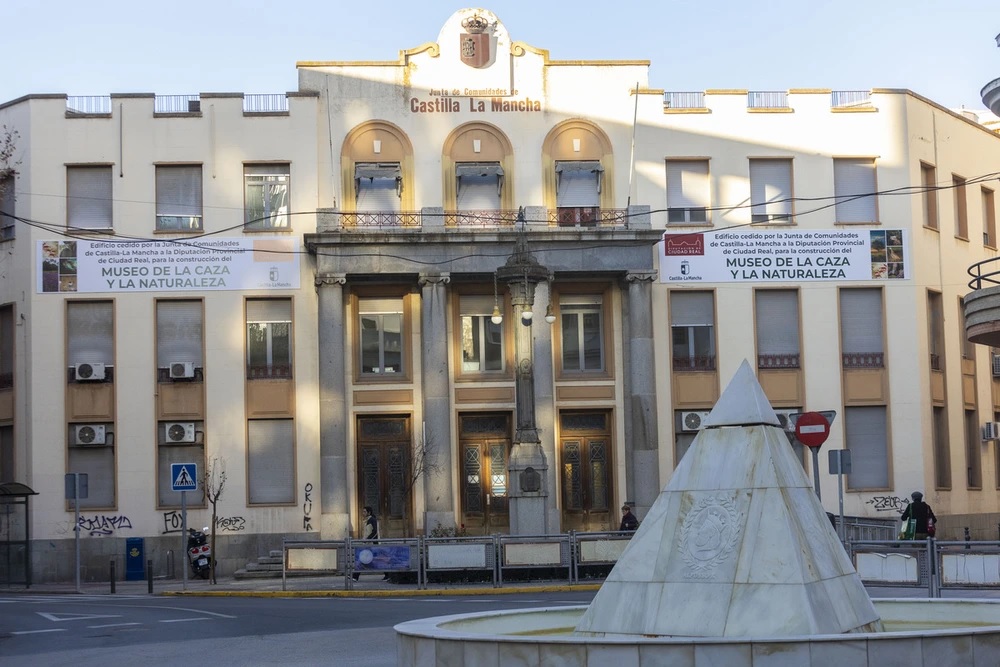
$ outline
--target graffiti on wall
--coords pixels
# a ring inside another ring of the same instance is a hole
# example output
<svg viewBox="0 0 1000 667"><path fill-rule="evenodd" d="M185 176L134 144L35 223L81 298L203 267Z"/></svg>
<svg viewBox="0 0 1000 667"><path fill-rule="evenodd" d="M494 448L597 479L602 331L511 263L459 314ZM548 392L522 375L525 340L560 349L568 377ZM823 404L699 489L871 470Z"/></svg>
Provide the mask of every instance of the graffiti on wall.
<svg viewBox="0 0 1000 667"><path fill-rule="evenodd" d="M909 499L892 496L874 496L864 503L872 506L876 512L895 512L899 514L903 513L909 504Z"/></svg>
<svg viewBox="0 0 1000 667"><path fill-rule="evenodd" d="M244 517L238 516L232 517L218 517L216 523L216 527L218 531L238 532L245 530L246 522Z"/></svg>
<svg viewBox="0 0 1000 667"><path fill-rule="evenodd" d="M303 519L303 530L312 530L311 520L312 502L311 496L313 489L313 485L307 481L304 488Z"/></svg>
<svg viewBox="0 0 1000 667"><path fill-rule="evenodd" d="M107 535L111 535L117 530L133 528L130 520L127 516L121 515L94 515L90 517L80 515L78 524L81 532L85 532L92 536Z"/></svg>

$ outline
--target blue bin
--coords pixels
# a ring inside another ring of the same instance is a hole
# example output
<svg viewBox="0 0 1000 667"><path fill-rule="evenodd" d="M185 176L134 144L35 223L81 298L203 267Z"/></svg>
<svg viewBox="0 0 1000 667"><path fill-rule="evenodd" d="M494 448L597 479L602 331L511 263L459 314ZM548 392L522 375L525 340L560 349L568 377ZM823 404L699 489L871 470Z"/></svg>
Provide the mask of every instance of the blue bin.
<svg viewBox="0 0 1000 667"><path fill-rule="evenodd" d="M145 576L144 538L126 538L125 577L126 581L144 580Z"/></svg>

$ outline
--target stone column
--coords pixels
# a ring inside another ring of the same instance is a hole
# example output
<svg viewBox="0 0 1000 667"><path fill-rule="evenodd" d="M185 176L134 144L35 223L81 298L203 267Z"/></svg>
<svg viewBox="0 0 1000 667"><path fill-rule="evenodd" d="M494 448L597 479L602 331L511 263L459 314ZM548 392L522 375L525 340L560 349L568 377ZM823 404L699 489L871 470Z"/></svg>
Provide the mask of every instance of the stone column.
<svg viewBox="0 0 1000 667"><path fill-rule="evenodd" d="M535 423L541 426L538 431L542 452L547 460L556 461L555 450L555 437L557 417L555 409L554 390L554 370L552 358L552 340L554 324L547 323L544 318L547 306L552 302L551 282L542 282L537 285L535 293L535 305L538 309L533 320L533 356L535 411ZM547 523L545 532L561 532L561 515L554 496L550 496L546 503ZM545 482L545 489L557 489L556 473L558 469L549 465Z"/></svg>
<svg viewBox="0 0 1000 667"><path fill-rule="evenodd" d="M424 425L416 425L416 446L413 464L424 467L422 484L425 497L425 534L438 525L454 529L456 521L453 500L453 487L450 382L447 323L447 285L451 279L448 273L420 274L419 281L422 295L421 314L422 331L421 336L422 369L421 386Z"/></svg>
<svg viewBox="0 0 1000 667"><path fill-rule="evenodd" d="M626 274L627 296L625 303L623 340L628 343L625 357L624 390L625 403L626 499L635 502L636 515L642 519L659 494L660 488L658 469L658 432L653 328L652 321L652 286L657 274L653 272L630 272Z"/></svg>
<svg viewBox="0 0 1000 667"><path fill-rule="evenodd" d="M345 382L345 351L344 290L346 274L317 274L315 281L318 294L319 399L320 439L321 514L320 529L322 539L343 539L351 534L350 518L347 428L349 416Z"/></svg>

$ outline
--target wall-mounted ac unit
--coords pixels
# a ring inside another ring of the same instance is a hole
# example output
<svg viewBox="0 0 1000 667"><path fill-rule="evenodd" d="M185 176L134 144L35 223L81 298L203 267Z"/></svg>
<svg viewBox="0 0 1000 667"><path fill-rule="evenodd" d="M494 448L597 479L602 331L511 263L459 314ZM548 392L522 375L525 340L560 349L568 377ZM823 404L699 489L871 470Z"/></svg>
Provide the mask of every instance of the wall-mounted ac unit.
<svg viewBox="0 0 1000 667"><path fill-rule="evenodd" d="M794 425L790 419L790 415L795 414L799 414L801 410L795 409L776 409L774 411L778 418L781 428L786 432L794 432Z"/></svg>
<svg viewBox="0 0 1000 667"><path fill-rule="evenodd" d="M1000 376L1000 354L991 354L992 368L992 377L996 378Z"/></svg>
<svg viewBox="0 0 1000 667"><path fill-rule="evenodd" d="M104 380L106 375L105 364L94 362L85 362L77 364L74 368L74 376L76 381L100 381Z"/></svg>
<svg viewBox="0 0 1000 667"><path fill-rule="evenodd" d="M193 378L195 373L195 365L191 362L171 362L169 365L169 377L172 379L186 379Z"/></svg>
<svg viewBox="0 0 1000 667"><path fill-rule="evenodd" d="M704 421L710 413L709 411L695 411L691 412L681 412L681 429L685 432L694 432L700 430Z"/></svg>
<svg viewBox="0 0 1000 667"><path fill-rule="evenodd" d="M987 422L983 424L982 434L982 438L984 441L989 440L1000 440L1000 422Z"/></svg>
<svg viewBox="0 0 1000 667"><path fill-rule="evenodd" d="M194 423L190 422L183 422L169 423L165 423L165 433L167 442L174 443L193 443L195 440L195 430Z"/></svg>
<svg viewBox="0 0 1000 667"><path fill-rule="evenodd" d="M104 445L106 442L106 427L102 424L81 424L73 426L76 445Z"/></svg>

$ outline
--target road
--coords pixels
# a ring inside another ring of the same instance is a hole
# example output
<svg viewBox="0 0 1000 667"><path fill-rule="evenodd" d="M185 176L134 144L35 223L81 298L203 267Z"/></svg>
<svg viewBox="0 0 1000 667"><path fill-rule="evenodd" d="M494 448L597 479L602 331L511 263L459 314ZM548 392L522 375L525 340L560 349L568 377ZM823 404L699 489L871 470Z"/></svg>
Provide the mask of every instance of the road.
<svg viewBox="0 0 1000 667"><path fill-rule="evenodd" d="M164 597L141 595L52 595L22 594L0 595L0 665L104 667L128 660L128 664L164 666L277 664L393 667L397 664L394 625L405 620L458 613L504 609L588 604L594 591L563 592L461 597L329 598Z"/></svg>

